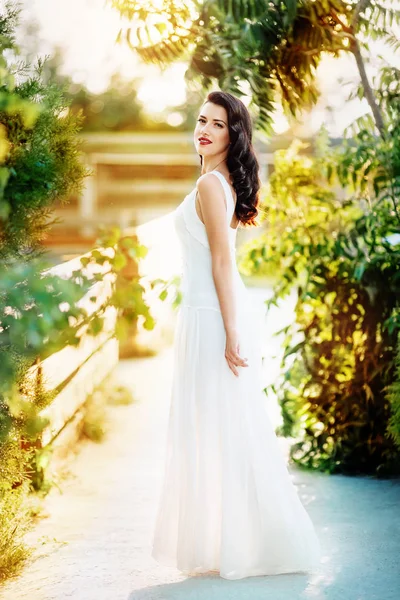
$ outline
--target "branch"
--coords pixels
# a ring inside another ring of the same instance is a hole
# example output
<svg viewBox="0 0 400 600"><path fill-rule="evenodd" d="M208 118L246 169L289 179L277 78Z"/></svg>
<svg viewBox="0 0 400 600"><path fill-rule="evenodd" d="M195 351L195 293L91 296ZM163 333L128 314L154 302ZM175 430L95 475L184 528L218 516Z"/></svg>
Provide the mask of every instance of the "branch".
<svg viewBox="0 0 400 600"><path fill-rule="evenodd" d="M350 48L355 58L364 91L364 95L368 102L373 114L376 126L383 139L385 136L385 127L382 113L378 105L372 88L369 82L365 67L364 61L362 57L360 47L356 35L356 28L358 24L360 14L365 10L370 2L370 0L360 0L355 9L351 24L353 31L353 36L350 43Z"/></svg>
<svg viewBox="0 0 400 600"><path fill-rule="evenodd" d="M367 7L370 3L370 0L360 0L360 1L356 6L351 22L351 28L355 29L357 27L360 15Z"/></svg>
<svg viewBox="0 0 400 600"><path fill-rule="evenodd" d="M380 108L377 103L373 90L369 82L366 71L364 62L361 53L358 41L355 39L352 45L352 52L355 58L361 80L364 90L364 94L369 104L373 114L376 125L382 137L384 137L385 129L383 118Z"/></svg>

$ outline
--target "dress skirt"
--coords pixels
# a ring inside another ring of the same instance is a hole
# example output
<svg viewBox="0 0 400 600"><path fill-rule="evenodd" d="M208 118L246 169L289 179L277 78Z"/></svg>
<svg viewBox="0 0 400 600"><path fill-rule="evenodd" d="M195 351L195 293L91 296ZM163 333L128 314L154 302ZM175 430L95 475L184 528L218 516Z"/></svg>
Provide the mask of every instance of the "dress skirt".
<svg viewBox="0 0 400 600"><path fill-rule="evenodd" d="M160 563L175 567L186 574L218 571L224 579L237 579L249 576L308 571L317 565L320 557L320 546L312 523L297 493L267 412L265 395L261 387L261 342L256 320L252 316L250 304L238 301L238 330L241 356L248 359L248 367L238 367L239 377L232 374L225 357L226 337L221 312L217 307L184 304L179 307L174 340L174 361L164 474L153 540L152 556Z"/></svg>

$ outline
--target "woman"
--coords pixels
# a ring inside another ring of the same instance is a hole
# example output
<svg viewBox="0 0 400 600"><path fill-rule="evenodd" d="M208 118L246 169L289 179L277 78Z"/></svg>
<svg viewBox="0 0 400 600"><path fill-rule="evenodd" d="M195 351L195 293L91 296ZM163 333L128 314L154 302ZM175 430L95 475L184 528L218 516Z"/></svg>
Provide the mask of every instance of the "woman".
<svg viewBox="0 0 400 600"><path fill-rule="evenodd" d="M174 212L174 220L183 255L182 291L184 296L178 314L174 344L174 366L164 479L154 534L152 556L160 563L176 567L186 575L217 570L222 578L231 579L308 570L317 564L319 557L319 542L312 524L292 482L266 410L261 375L261 342L250 299L235 263L235 241L238 224L254 224L257 211L259 185L258 166L252 145L252 128L250 115L241 101L229 93L216 91L209 94L200 111L194 134L194 143L201 160L201 174L195 187Z"/></svg>

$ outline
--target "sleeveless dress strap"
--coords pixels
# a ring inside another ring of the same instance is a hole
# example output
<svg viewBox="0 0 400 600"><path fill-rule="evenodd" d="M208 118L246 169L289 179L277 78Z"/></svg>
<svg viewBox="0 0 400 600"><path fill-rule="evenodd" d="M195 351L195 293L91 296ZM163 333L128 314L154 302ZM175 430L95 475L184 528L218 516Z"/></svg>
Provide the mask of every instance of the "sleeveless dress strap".
<svg viewBox="0 0 400 600"><path fill-rule="evenodd" d="M204 246L209 249L209 243L205 225L200 219L196 211L195 203L196 197L196 186L185 198L177 210L182 214L183 220L185 227L194 238ZM228 183L223 175L217 171L210 171L210 173L214 173L220 180L225 194L227 205L227 209L226 213L227 217L227 224L231 233L230 238L230 243L233 249L235 246L235 234L236 230L230 227L230 223L234 212L235 206L233 196Z"/></svg>
<svg viewBox="0 0 400 600"><path fill-rule="evenodd" d="M225 197L227 202L227 213L228 223L230 224L235 208L235 204L230 186L225 178L219 171L214 170L209 172L216 175L221 182L225 193Z"/></svg>

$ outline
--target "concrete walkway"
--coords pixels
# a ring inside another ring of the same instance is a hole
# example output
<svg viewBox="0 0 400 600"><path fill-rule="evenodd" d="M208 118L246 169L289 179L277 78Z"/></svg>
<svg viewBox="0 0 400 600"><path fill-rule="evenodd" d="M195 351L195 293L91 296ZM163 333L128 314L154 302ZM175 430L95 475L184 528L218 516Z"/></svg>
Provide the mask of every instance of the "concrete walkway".
<svg viewBox="0 0 400 600"><path fill-rule="evenodd" d="M318 573L312 576L297 574L250 578L234 581L225 580L214 574L187 578L174 569L160 566L150 557L152 532L161 482L168 410L167 390L171 379L172 353L170 349L154 358L120 362L117 375L120 382L133 387L137 400L133 405L110 407L111 430L106 441L100 445L84 441L71 464L71 476L63 483L62 495L54 488L46 500L47 518L42 520L30 535L30 540L39 544L35 557L20 576L4 585L0 595L3 600L63 600L69 598L76 600L254 600L266 599L277 600L327 599L358 600L398 600L400 587L399 559L400 551L399 516L400 482L315 474L291 468L293 479L315 524L323 546L323 559Z"/></svg>
<svg viewBox="0 0 400 600"><path fill-rule="evenodd" d="M355 478L306 472L294 467L290 469L292 478L315 525L323 547L323 558L318 572L313 575L290 574L230 581L213 574L186 578L174 569L161 566L150 557L151 541L161 483L166 437L173 355L171 347L154 358L121 361L116 374L116 380L132 389L136 401L128 406L110 406L109 435L101 445L88 441L81 443L69 465L71 475L61 484L62 494L54 487L45 500L46 518L42 519L27 538L38 549L20 576L4 584L0 591L1 600L166 600L380 600L398 600L400 596L400 480L375 480L371 478ZM273 379L279 368L278 340L270 335L285 323L285 313L281 310L271 317L264 333L269 345L265 383ZM278 422L278 408L269 401L268 408L273 424ZM282 451L287 456L287 440L280 439ZM255 292L261 302L266 294Z"/></svg>

